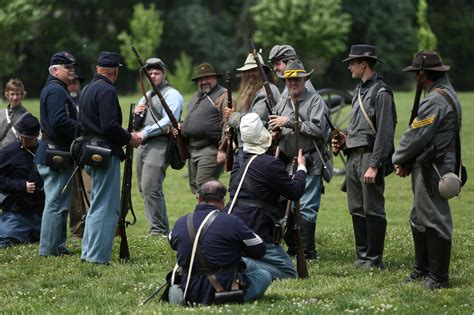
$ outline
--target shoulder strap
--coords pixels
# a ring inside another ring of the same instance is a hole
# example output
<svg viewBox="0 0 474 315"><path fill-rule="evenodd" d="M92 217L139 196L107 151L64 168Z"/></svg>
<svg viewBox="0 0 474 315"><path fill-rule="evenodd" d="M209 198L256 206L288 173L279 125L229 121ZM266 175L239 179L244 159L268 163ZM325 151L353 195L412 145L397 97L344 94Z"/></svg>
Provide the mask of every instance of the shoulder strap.
<svg viewBox="0 0 474 315"><path fill-rule="evenodd" d="M461 177L462 160L461 157L461 141L460 143L461 132L459 122L459 118L457 110L455 105L452 99L444 89L440 88L436 88L434 91L438 93L445 98L445 99L451 107L453 111L454 115L455 122L455 144L456 164L458 168L459 166L459 170L458 173L460 179Z"/></svg>
<svg viewBox="0 0 474 315"><path fill-rule="evenodd" d="M376 134L376 130L373 124L373 123L369 117L364 107L364 104L363 104L360 92L361 89L359 87L358 92L358 101L362 112L367 122L371 128L374 133Z"/></svg>
<svg viewBox="0 0 474 315"><path fill-rule="evenodd" d="M194 231L193 214L194 213L188 214L187 220L188 234L191 230L190 237L193 242L193 246L191 254L187 279L186 285L183 297L184 301L185 300L192 272L193 262L195 258L197 249L198 243L201 238L201 233L203 237L209 227L218 215L219 210L214 210L207 215L201 224L196 234Z"/></svg>
<svg viewBox="0 0 474 315"><path fill-rule="evenodd" d="M6 110L6 115L8 123L4 131L0 137L0 142L4 140L10 130L11 129L12 129L16 137L16 131L14 127L13 128L14 123L10 118L8 115L8 109L4 109ZM18 118L17 122L21 120L25 115L29 113L28 111L24 113Z"/></svg>
<svg viewBox="0 0 474 315"><path fill-rule="evenodd" d="M240 181L237 189L231 204L228 211L228 214L231 214L241 188L248 170L250 165L252 162L258 155L253 155L247 162L245 168Z"/></svg>

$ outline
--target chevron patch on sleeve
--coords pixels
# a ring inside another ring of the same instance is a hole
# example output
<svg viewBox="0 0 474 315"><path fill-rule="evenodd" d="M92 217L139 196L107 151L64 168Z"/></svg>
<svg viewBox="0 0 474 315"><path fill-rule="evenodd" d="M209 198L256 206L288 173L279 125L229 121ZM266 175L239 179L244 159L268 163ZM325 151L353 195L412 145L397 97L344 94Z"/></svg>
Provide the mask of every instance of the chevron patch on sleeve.
<svg viewBox="0 0 474 315"><path fill-rule="evenodd" d="M412 128L415 129L423 127L429 125L433 123L436 117L436 115L434 115L427 118L420 120L417 119L419 118L415 118L412 124Z"/></svg>

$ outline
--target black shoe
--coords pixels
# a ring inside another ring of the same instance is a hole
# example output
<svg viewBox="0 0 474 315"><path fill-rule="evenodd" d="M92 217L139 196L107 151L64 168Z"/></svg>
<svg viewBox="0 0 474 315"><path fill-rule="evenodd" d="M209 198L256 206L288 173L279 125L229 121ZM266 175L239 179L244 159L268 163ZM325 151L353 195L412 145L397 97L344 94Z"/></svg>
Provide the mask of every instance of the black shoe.
<svg viewBox="0 0 474 315"><path fill-rule="evenodd" d="M369 268L384 269L383 257L384 243L387 223L386 219L382 217L376 216L366 215L367 231L367 252L366 259L367 261L364 267Z"/></svg>
<svg viewBox="0 0 474 315"><path fill-rule="evenodd" d="M425 278L423 283L425 288L428 289L434 290L435 289L449 288L449 282L448 280L442 281L440 282L430 276L425 277Z"/></svg>
<svg viewBox="0 0 474 315"><path fill-rule="evenodd" d="M424 279L426 277L427 273L425 272L421 272L415 269L414 269L410 275L405 278L403 282L405 283L409 283Z"/></svg>
<svg viewBox="0 0 474 315"><path fill-rule="evenodd" d="M370 260L366 260L364 264L361 267L364 269L375 269L384 270L385 268L385 266L382 260L383 259L379 259L374 261Z"/></svg>

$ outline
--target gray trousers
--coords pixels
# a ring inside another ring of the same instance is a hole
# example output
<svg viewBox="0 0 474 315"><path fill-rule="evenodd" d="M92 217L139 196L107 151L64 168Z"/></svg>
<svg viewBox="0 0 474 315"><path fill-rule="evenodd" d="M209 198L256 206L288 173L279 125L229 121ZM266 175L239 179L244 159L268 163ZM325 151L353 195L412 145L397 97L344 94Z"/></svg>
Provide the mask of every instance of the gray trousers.
<svg viewBox="0 0 474 315"><path fill-rule="evenodd" d="M440 237L446 240L451 240L452 234L452 220L450 207L448 201L439 194L438 187L439 176L438 176L433 169L431 178L434 190L434 193L430 196L427 191L422 174L422 169L419 167L414 167L412 171L412 189L414 196L414 204L410 216L410 223L418 232L425 232L426 227L434 229L438 232Z"/></svg>
<svg viewBox="0 0 474 315"><path fill-rule="evenodd" d="M348 158L346 166L346 185L349 211L351 215L355 215L365 217L366 215L377 216L385 218L384 197L384 175L383 169L379 169L377 174L375 183L371 184L366 184L363 179L365 173L369 167L371 156L371 152L351 152Z"/></svg>
<svg viewBox="0 0 474 315"><path fill-rule="evenodd" d="M150 140L140 147L137 151L137 177L139 190L144 200L144 206L145 214L150 225L150 234L169 234L169 227L165 199L163 192L163 182L165 178L168 165L166 158L166 152L168 144L168 136L161 136Z"/></svg>
<svg viewBox="0 0 474 315"><path fill-rule="evenodd" d="M217 164L217 148L209 146L199 149L195 149L189 148L190 158L188 161L189 183L191 189L194 194L197 193L200 186L207 181L212 180L210 179L218 180L223 171L223 164Z"/></svg>

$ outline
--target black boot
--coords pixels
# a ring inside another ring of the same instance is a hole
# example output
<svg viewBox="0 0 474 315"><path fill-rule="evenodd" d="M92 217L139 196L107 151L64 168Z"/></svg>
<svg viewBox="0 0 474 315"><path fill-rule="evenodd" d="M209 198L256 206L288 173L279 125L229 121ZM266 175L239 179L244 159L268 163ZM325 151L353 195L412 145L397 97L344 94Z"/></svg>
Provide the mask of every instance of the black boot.
<svg viewBox="0 0 474 315"><path fill-rule="evenodd" d="M304 255L307 260L316 260L317 258L317 253L315 247L315 235L316 223L313 223L302 219L301 222L301 234L304 251Z"/></svg>
<svg viewBox="0 0 474 315"><path fill-rule="evenodd" d="M421 279L425 278L428 273L428 250L426 236L424 232L419 232L413 226L411 227L413 238L414 243L415 259L415 264L412 273L406 278L404 282L409 283Z"/></svg>
<svg viewBox="0 0 474 315"><path fill-rule="evenodd" d="M365 264L366 260L367 250L367 232L366 219L367 218L355 215L352 215L352 219L354 232L356 251L357 259L355 265L359 267Z"/></svg>
<svg viewBox="0 0 474 315"><path fill-rule="evenodd" d="M442 239L437 231L431 228L427 228L425 233L428 247L428 259L429 263L428 270L428 275L424 281L424 287L428 289L432 289L449 288L449 269L451 250L451 240Z"/></svg>
<svg viewBox="0 0 474 315"><path fill-rule="evenodd" d="M383 256L384 244L387 222L385 218L377 216L372 216L366 215L367 231L367 243L368 245L366 259L367 261L363 267L370 268L384 269Z"/></svg>

